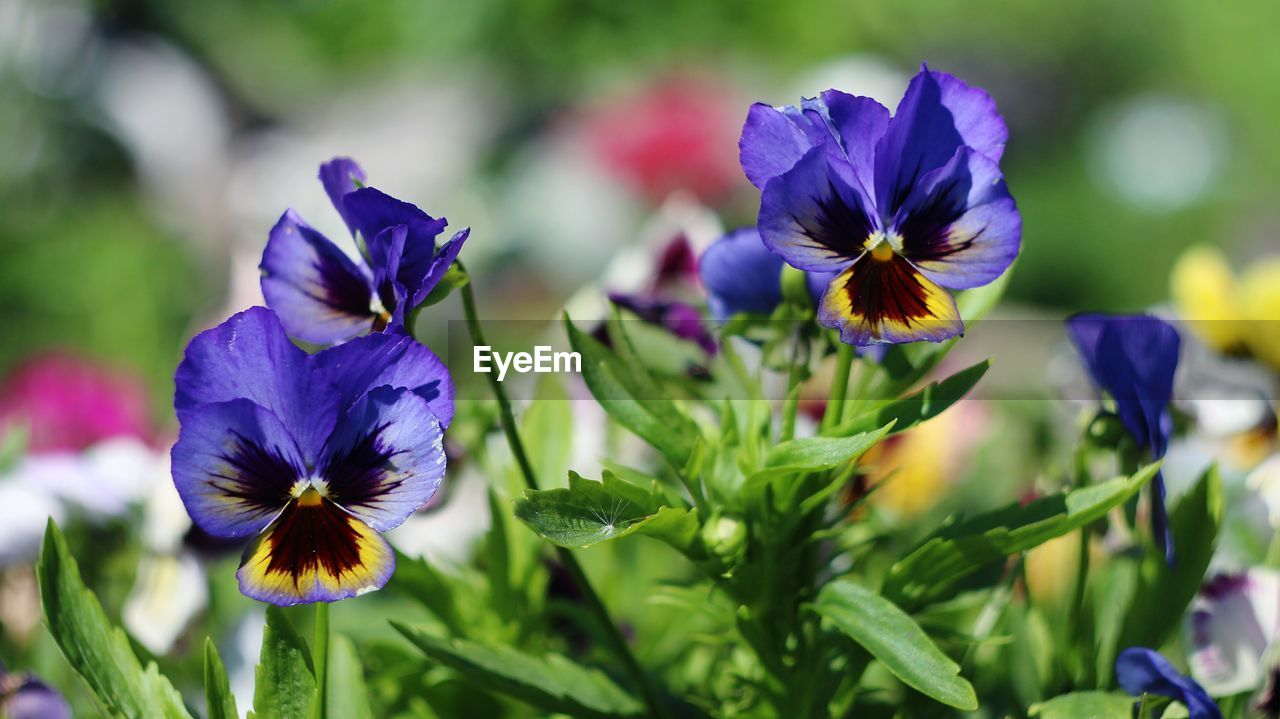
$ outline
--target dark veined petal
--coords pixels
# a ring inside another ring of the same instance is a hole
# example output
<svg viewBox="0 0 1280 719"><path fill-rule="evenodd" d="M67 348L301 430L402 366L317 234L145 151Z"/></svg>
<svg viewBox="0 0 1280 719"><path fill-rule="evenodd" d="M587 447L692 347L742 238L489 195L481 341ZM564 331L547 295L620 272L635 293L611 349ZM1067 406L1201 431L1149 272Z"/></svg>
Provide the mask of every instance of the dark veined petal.
<svg viewBox="0 0 1280 719"><path fill-rule="evenodd" d="M346 210L342 198L347 194L352 192L366 184L366 176L364 171L354 160L344 157L337 157L321 165L319 172L319 178L334 207L342 217L353 237L357 230L357 226Z"/></svg>
<svg viewBox="0 0 1280 719"><path fill-rule="evenodd" d="M732 232L719 239L705 250L699 261L699 272L708 296L708 301L712 316L721 321L739 313L752 313L767 314L773 311L781 301L780 274L784 265L782 257L772 252L764 245L756 228L750 227Z"/></svg>
<svg viewBox="0 0 1280 719"><path fill-rule="evenodd" d="M289 209L271 230L260 267L262 272L261 287L266 302L277 314L290 335L307 342L324 345L337 343L368 332L376 318L370 308L373 291L368 273L325 237L309 226L293 211Z"/></svg>
<svg viewBox="0 0 1280 719"><path fill-rule="evenodd" d="M327 451L318 466L318 475L328 486L327 495L335 502L381 533L396 527L434 495L443 479L446 463L441 424L424 400L409 390L379 387L357 402L335 429L327 445Z"/></svg>
<svg viewBox="0 0 1280 719"><path fill-rule="evenodd" d="M1145 693L1168 697L1180 702L1187 708L1190 719L1222 719L1222 713L1214 701L1197 682L1177 671L1162 655L1150 648L1132 647L1125 650L1117 657L1115 668L1117 683L1130 695L1139 696Z"/></svg>
<svg viewBox="0 0 1280 719"><path fill-rule="evenodd" d="M644 322L662 327L675 337L696 343L704 351L709 354L715 354L718 350L716 341L707 328L702 313L696 308L684 302L668 300L649 294L608 293L609 300L616 305L634 314Z"/></svg>
<svg viewBox="0 0 1280 719"><path fill-rule="evenodd" d="M246 399L201 406L184 416L179 438L172 450L172 470L175 486L191 518L202 530L215 537L232 538L255 535L269 524L290 500L294 483L305 477L306 461L281 421L270 411Z"/></svg>
<svg viewBox="0 0 1280 719"><path fill-rule="evenodd" d="M391 246L379 238L383 231L397 225L405 225L408 233L403 248L396 259L397 265L396 277L406 288L417 289L429 271L436 252L435 239L447 225L447 220L432 218L414 205L394 198L372 187L364 187L344 196L344 206L356 225L367 246L374 270L387 267L390 261ZM391 235L381 235L390 241Z"/></svg>
<svg viewBox="0 0 1280 719"><path fill-rule="evenodd" d="M879 227L870 210L870 204L859 186L848 162L830 156L823 147L815 147L785 173L769 181L762 194L758 226L764 244L792 265L802 270L827 272L841 270L864 252L864 243Z"/></svg>
<svg viewBox="0 0 1280 719"><path fill-rule="evenodd" d="M444 427L448 426L454 414L454 386L447 367L430 349L409 337L395 334L375 334L365 336L323 351L313 356L312 360L321 379L332 386L339 399L340 410L335 410L335 415L349 408L376 387L406 388L423 398Z"/></svg>
<svg viewBox="0 0 1280 719"><path fill-rule="evenodd" d="M924 340L938 342L963 333L963 325L953 298L944 290L926 278L904 258L891 253L885 259L878 259L868 252L830 282L819 308L818 317L822 325L839 330L842 342L855 345L910 342Z"/></svg>
<svg viewBox="0 0 1280 719"><path fill-rule="evenodd" d="M279 517L246 550L237 574L242 593L251 598L281 606L322 601L330 602L352 597L381 588L394 572L395 558L390 546L375 530L313 489L308 489L289 503Z"/></svg>
<svg viewBox="0 0 1280 719"><path fill-rule="evenodd" d="M445 275L459 254L470 233L470 229L466 228L454 234L445 244L443 244L432 258L429 266L418 287L412 294L410 306L415 307L425 301L431 292Z"/></svg>
<svg viewBox="0 0 1280 719"><path fill-rule="evenodd" d="M747 177L752 184L763 190L768 181L792 168L798 160L815 145L822 142L825 131L815 132L809 120L795 106L775 107L762 103L756 103L750 107L739 141L740 162Z"/></svg>
<svg viewBox="0 0 1280 719"><path fill-rule="evenodd" d="M1021 218L996 163L964 146L942 167L926 175L903 202L892 224L893 230L902 237L902 254L938 284L953 289L965 289L988 284L1005 272L1020 250Z"/></svg>
<svg viewBox="0 0 1280 719"><path fill-rule="evenodd" d="M839 147L853 168L860 185L868 191L874 187L874 177L873 166L876 142L884 135L890 119L889 110L871 98L856 96L835 90L828 90L820 95L825 106L831 129L839 141Z"/></svg>
<svg viewBox="0 0 1280 719"><path fill-rule="evenodd" d="M339 396L324 383L314 383L307 354L290 341L276 314L265 308L255 307L234 315L215 328L197 335L187 346L184 359L175 373L175 409L181 422L185 423L187 414L201 405L243 398L268 409L278 417L307 457L316 457L324 440L330 434L339 413Z"/></svg>
<svg viewBox="0 0 1280 719"><path fill-rule="evenodd" d="M884 218L893 216L903 201L924 175L948 162L960 147L967 145L996 163L1000 160L1007 137L1007 128L992 99L984 90L970 87L955 77L923 68L912 80L876 149L875 162L875 203Z"/></svg>

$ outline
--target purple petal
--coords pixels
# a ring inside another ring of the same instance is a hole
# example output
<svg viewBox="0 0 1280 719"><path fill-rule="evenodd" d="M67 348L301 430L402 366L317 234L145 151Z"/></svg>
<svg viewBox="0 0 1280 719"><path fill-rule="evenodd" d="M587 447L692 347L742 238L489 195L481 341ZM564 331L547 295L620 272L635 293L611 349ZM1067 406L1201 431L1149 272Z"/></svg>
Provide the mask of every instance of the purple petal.
<svg viewBox="0 0 1280 719"><path fill-rule="evenodd" d="M316 370L337 392L341 409L346 410L376 387L408 388L424 399L444 427L448 427L454 412L454 387L447 367L430 349L410 337L394 334L373 334L323 351L312 357Z"/></svg>
<svg viewBox="0 0 1280 719"><path fill-rule="evenodd" d="M893 232L901 236L904 255L939 285L954 289L964 289L985 285L1002 275L1016 257L1020 249L1021 218L995 163L965 146L944 166L926 175L903 202L893 223Z"/></svg>
<svg viewBox="0 0 1280 719"><path fill-rule="evenodd" d="M72 719L72 711L65 698L57 691L39 680L28 678L5 698L0 701L0 715L12 719Z"/></svg>
<svg viewBox="0 0 1280 719"><path fill-rule="evenodd" d="M365 184L366 176L363 170L354 160L344 157L337 157L321 165L319 172L319 178L335 209L339 212L351 233L355 235L357 227L345 208L342 198Z"/></svg>
<svg viewBox="0 0 1280 719"><path fill-rule="evenodd" d="M291 210L286 212L271 231L260 267L262 271L261 287L267 303L277 314L290 335L304 341L324 345L337 343L368 332L374 320L370 307L373 291L367 273L324 236L306 224Z"/></svg>
<svg viewBox="0 0 1280 719"><path fill-rule="evenodd" d="M913 79L878 145L874 162L876 182L875 191L876 205L885 217L894 215L901 203L924 175L948 162L960 147L967 146L995 162L999 162L1007 136L1007 128L992 99L984 90L970 87L955 77L923 68Z"/></svg>
<svg viewBox="0 0 1280 719"><path fill-rule="evenodd" d="M263 530L289 502L294 484L305 477L309 463L279 418L266 409L246 399L204 405L186 414L182 422L179 439L171 451L174 483L191 518L202 530L216 537L233 538L253 535Z"/></svg>
<svg viewBox="0 0 1280 719"><path fill-rule="evenodd" d="M828 90L821 95L832 130L839 139L839 146L852 166L861 186L868 189L874 186L873 162L876 144L886 131L890 118L889 111L873 99L856 96L835 90Z"/></svg>
<svg viewBox="0 0 1280 719"><path fill-rule="evenodd" d="M380 235L384 230L399 225L405 225L408 233L403 249L398 258L396 278L408 288L418 288L430 269L436 251L435 239L447 225L447 220L432 218L414 205L394 198L374 188L366 187L344 196L344 206L353 219L368 248L371 264L376 268L385 268L390 261L390 246L379 237L389 239L391 235Z"/></svg>
<svg viewBox="0 0 1280 719"><path fill-rule="evenodd" d="M444 476L446 462L441 424L426 401L409 390L382 387L372 391L353 406L344 420L339 423L328 443L326 455L319 464L319 476L327 483L330 499L380 532L396 527L434 495Z"/></svg>
<svg viewBox="0 0 1280 719"><path fill-rule="evenodd" d="M808 123L794 106L779 108L756 102L750 109L739 140L740 162L747 177L752 184L763 190L768 181L792 168L798 160L816 144L803 127Z"/></svg>
<svg viewBox="0 0 1280 719"><path fill-rule="evenodd" d="M317 456L323 441L331 431L339 411L338 396L322 383L313 382L308 356L290 341L274 312L265 308L255 307L232 316L217 327L197 335L188 345L184 359L175 373L175 407L180 421L185 422L188 413L201 405L244 398L267 409L279 418L307 456Z"/></svg>
<svg viewBox="0 0 1280 719"><path fill-rule="evenodd" d="M844 268L864 252L864 241L880 228L849 164L830 156L823 147L815 147L785 173L769 181L762 194L758 226L764 244L795 267L808 271L832 272Z"/></svg>
<svg viewBox="0 0 1280 719"><path fill-rule="evenodd" d="M1067 334L1076 346L1095 385L1114 399L1118 417L1140 447L1149 449L1154 460L1164 456L1171 430L1171 418L1168 412L1180 350L1180 338L1176 330L1168 323L1148 315L1116 315L1084 314L1070 317L1066 323ZM1173 562L1174 550L1164 505L1165 487L1162 474L1158 473L1152 482L1152 529L1169 562Z"/></svg>
<svg viewBox="0 0 1280 719"><path fill-rule="evenodd" d="M1126 692L1134 696L1140 696L1145 693L1169 697L1182 703L1187 708L1190 719L1222 719L1221 711L1200 685L1177 671L1164 657L1154 650L1138 647L1133 647L1123 651L1117 659L1115 669L1117 681Z"/></svg>
<svg viewBox="0 0 1280 719"><path fill-rule="evenodd" d="M430 265L419 286L412 296L410 306L415 307L423 302L444 276L455 261L470 233L470 229L466 228L453 235L451 239L441 246L432 259Z"/></svg>
<svg viewBox="0 0 1280 719"><path fill-rule="evenodd" d="M699 266L702 282L707 291L709 307L714 318L723 321L738 313L770 314L782 300L780 274L784 265L782 257L772 252L764 245L755 227L741 229L724 236L711 245L701 256Z"/></svg>

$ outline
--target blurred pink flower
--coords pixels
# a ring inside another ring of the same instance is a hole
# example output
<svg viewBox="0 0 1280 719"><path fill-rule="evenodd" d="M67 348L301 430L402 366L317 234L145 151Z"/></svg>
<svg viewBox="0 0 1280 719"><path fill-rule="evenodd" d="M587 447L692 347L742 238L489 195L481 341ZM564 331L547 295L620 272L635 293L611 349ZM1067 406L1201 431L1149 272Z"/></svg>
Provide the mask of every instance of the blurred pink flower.
<svg viewBox="0 0 1280 719"><path fill-rule="evenodd" d="M630 95L587 110L582 127L589 145L605 166L652 200L661 201L674 191L686 191L705 201L719 198L743 180L737 161L736 140L741 123L740 103L725 88L725 82L693 75L677 74L658 81Z"/></svg>
<svg viewBox="0 0 1280 719"><path fill-rule="evenodd" d="M0 382L0 428L16 424L25 425L29 433L27 447L31 453L83 450L104 439L127 436L149 441L154 436L147 410L147 393L141 381L135 377L68 354L53 353L35 356L19 366Z"/></svg>

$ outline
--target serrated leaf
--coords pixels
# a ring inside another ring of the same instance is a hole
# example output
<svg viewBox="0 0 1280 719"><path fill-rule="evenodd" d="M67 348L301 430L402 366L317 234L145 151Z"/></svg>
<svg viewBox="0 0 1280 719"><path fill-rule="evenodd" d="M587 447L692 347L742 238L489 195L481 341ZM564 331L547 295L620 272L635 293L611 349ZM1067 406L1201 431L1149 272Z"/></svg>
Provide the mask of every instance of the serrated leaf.
<svg viewBox="0 0 1280 719"><path fill-rule="evenodd" d="M862 586L848 580L836 580L823 587L814 604L814 609L841 631L863 647L904 683L939 702L963 710L976 710L979 705L972 685L959 674L961 668L940 650L918 624L905 612L889 600Z"/></svg>
<svg viewBox="0 0 1280 719"><path fill-rule="evenodd" d="M167 719L189 719L190 715L179 694L153 663L148 663L144 671L123 630L110 624L97 599L84 585L76 562L70 554L63 536L51 519L47 526L37 568L41 600L49 630L68 662L84 679L99 701L111 714L130 717L163 717Z"/></svg>
<svg viewBox="0 0 1280 719"><path fill-rule="evenodd" d="M644 706L600 672L580 665L560 655L535 656L505 645L485 645L461 639L441 639L393 621L392 626L429 657L457 671L481 686L515 697L546 711L563 713L577 717L604 717L637 716L642 712Z"/></svg>
<svg viewBox="0 0 1280 719"><path fill-rule="evenodd" d="M599 483L571 472L568 488L525 492L525 496L515 501L515 516L544 538L561 547L579 548L637 533L644 533L672 544L679 549L687 548L697 531L697 519L692 510L661 506L659 498L650 492L621 480L606 470Z"/></svg>
<svg viewBox="0 0 1280 719"><path fill-rule="evenodd" d="M271 606L266 609L266 623L256 675L254 706L256 719L309 719L316 692L316 681L310 653L305 643L279 607Z"/></svg>
<svg viewBox="0 0 1280 719"><path fill-rule="evenodd" d="M1174 565L1170 568L1161 552L1151 552L1142 559L1136 591L1126 613L1116 651L1131 646L1161 647L1181 625L1185 611L1199 590L1214 553L1223 514L1223 502L1221 482L1216 465L1204 472L1193 489L1184 495L1169 515L1176 556Z"/></svg>
<svg viewBox="0 0 1280 719"><path fill-rule="evenodd" d="M1112 508L1121 504L1136 493L1155 473L1160 465L1152 464L1129 477L1120 477L1066 493L1042 498L1024 506L1014 503L1004 508L944 527L909 554L891 567L883 591L890 599L913 607L944 597L959 580L979 569L1012 554L1030 549L1049 540L1080 528L1102 517Z"/></svg>
<svg viewBox="0 0 1280 719"><path fill-rule="evenodd" d="M373 714L370 708L367 687L365 682L363 665L352 642L345 636L338 634L332 637L329 660L327 709L329 717L336 719L373 719Z"/></svg>
<svg viewBox="0 0 1280 719"><path fill-rule="evenodd" d="M827 436L846 436L855 432L868 431L894 422L892 433L902 432L937 416L960 400L972 390L990 368L990 359L975 364L940 381L932 383L913 394L860 414L823 433Z"/></svg>
<svg viewBox="0 0 1280 719"><path fill-rule="evenodd" d="M656 448L676 467L683 467L693 450L696 437L700 435L699 427L669 399L662 397L643 368L631 367L593 338L579 331L566 316L565 323L571 346L582 358L582 377L598 403L616 421Z"/></svg>
<svg viewBox="0 0 1280 719"><path fill-rule="evenodd" d="M1132 719L1135 700L1132 696L1099 691L1082 691L1062 695L1030 707L1028 711L1029 715L1036 719Z"/></svg>
<svg viewBox="0 0 1280 719"><path fill-rule="evenodd" d="M231 692L226 671L212 639L206 639L204 657L204 677L207 713L208 719L239 719L234 696Z"/></svg>
<svg viewBox="0 0 1280 719"><path fill-rule="evenodd" d="M846 437L827 437L819 436L796 439L783 442L769 449L765 456L763 468L753 474L749 481L766 476L776 476L801 472L812 472L832 469L856 458L874 446L893 428L893 421L878 429Z"/></svg>

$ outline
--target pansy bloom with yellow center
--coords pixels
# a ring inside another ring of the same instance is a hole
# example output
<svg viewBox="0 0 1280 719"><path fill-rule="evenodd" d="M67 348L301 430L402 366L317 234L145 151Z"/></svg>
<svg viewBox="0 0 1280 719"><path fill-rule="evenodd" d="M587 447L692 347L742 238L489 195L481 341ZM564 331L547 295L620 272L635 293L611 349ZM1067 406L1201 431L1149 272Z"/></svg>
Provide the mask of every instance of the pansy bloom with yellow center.
<svg viewBox="0 0 1280 719"><path fill-rule="evenodd" d="M279 605L340 600L382 587L394 570L394 553L379 533L391 530L431 499L444 477L443 431L453 416L453 385L446 367L432 351L409 337L392 334L368 335L310 356L291 343L275 313L255 307L194 338L176 374L175 406L182 430L171 455L174 482L192 520L205 532L223 538L254 538L244 555L238 574L241 590L246 596Z"/></svg>
<svg viewBox="0 0 1280 719"><path fill-rule="evenodd" d="M319 176L326 191L360 248L359 260L352 259L325 236L308 225L295 211L288 209L270 233L260 266L262 291L268 306L276 312L291 336L320 345L335 344L369 332L402 330L409 311L424 302L455 260L470 231L465 228L438 248L435 240L448 224L444 218L433 218L414 206L365 185L365 172L351 159L337 158L321 166Z"/></svg>
<svg viewBox="0 0 1280 719"><path fill-rule="evenodd" d="M763 191L757 227L766 246L801 271L839 273L828 283L817 311L821 324L839 330L842 342L858 345L944 340L962 333L964 325L949 290L982 286L1001 276L1019 253L1022 221L998 167L1008 130L989 95L953 77L924 68L912 80L894 115L872 99L829 90L797 107L752 106L740 140L741 162L748 179Z"/></svg>

